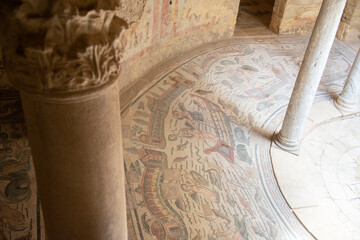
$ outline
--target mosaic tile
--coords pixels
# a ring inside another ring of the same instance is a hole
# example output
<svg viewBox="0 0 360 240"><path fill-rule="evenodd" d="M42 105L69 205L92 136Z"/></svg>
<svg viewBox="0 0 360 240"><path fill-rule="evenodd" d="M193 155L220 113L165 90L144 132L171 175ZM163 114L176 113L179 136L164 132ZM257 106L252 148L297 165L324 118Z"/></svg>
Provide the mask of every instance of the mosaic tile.
<svg viewBox="0 0 360 240"><path fill-rule="evenodd" d="M44 233L40 208L40 204L37 192L35 175L31 158L31 154L30 147L28 142L20 97L17 91L9 87L4 81L3 74L0 78L0 174L0 218L2 222L0 225L0 239L14 239L18 240L37 239L44 239Z"/></svg>
<svg viewBox="0 0 360 240"><path fill-rule="evenodd" d="M200 50L173 60L167 64L172 68L160 67L144 79L153 79L150 84L146 87L128 103L122 103L122 123L130 129L131 134L124 138L124 157L127 173L137 173L139 181L130 183L137 202L136 207L128 211L129 229L134 239L314 239L298 220L287 204L280 191L273 173L269 152L271 136L282 120L306 46L306 38L296 41L290 38L264 37L260 38L240 38L216 43L211 46L211 51L205 46ZM336 42L333 49L317 95L317 101L327 100L332 92L340 91L354 56L342 45Z"/></svg>

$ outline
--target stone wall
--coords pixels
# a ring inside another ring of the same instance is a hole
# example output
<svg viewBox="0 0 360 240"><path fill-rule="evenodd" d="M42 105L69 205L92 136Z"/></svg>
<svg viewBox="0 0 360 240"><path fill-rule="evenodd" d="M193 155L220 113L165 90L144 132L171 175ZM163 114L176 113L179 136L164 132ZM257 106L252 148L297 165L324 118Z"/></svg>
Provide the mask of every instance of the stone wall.
<svg viewBox="0 0 360 240"><path fill-rule="evenodd" d="M273 31L280 34L302 34L311 33L321 6L322 0L276 0L274 5L270 28ZM348 0L344 12L337 35L340 40L344 40L359 37L360 25L360 1L354 0Z"/></svg>
<svg viewBox="0 0 360 240"><path fill-rule="evenodd" d="M345 40L355 38L359 38L360 36L360 1L356 0L348 0L342 18L337 34L337 38L341 40Z"/></svg>
<svg viewBox="0 0 360 240"><path fill-rule="evenodd" d="M239 0L199 0L195 1L187 0L147 0L139 20L131 24L128 29L124 30L121 34L120 41L124 49L122 59L122 69L120 79L120 83L121 92L124 92L135 83L137 79L156 65L179 54L202 44L208 42L231 37L234 31L238 9Z"/></svg>
<svg viewBox="0 0 360 240"><path fill-rule="evenodd" d="M314 25L317 16L321 6L322 0L276 0L274 5L272 19L271 18L270 29L273 31L280 34L299 34L310 33Z"/></svg>
<svg viewBox="0 0 360 240"><path fill-rule="evenodd" d="M4 24L0 24L0 41L4 51L4 56L8 56L5 65L8 77L25 85L39 90L54 91L71 87L83 88L88 85L94 86L100 84L110 68L112 77L121 72L119 84L122 92L126 91L137 79L158 64L177 55L204 43L232 37L234 30L240 0L80 0L29 0L25 1L7 2L0 7L0 11ZM92 66L87 70L78 62L86 59L93 59L87 63L99 62L97 66ZM122 69L120 70L117 63L121 63ZM69 66L67 70L63 66Z"/></svg>

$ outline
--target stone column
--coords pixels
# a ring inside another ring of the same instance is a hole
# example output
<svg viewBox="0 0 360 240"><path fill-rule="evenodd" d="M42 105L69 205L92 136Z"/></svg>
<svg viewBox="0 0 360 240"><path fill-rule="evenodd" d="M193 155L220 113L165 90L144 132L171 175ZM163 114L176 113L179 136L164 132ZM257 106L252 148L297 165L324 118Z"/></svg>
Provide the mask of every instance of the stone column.
<svg viewBox="0 0 360 240"><path fill-rule="evenodd" d="M101 4L96 5L93 1L64 1L30 0L25 2L4 2L0 8L3 22L0 26L0 39L3 46L5 71L11 84L21 92L28 134L32 152L38 188L44 219L47 237L51 240L94 239L127 240L127 231L125 187L122 151L119 94L117 81L120 71L119 63L122 51L119 42L119 34L128 23L121 17L124 13L119 6L113 6L117 1L100 1L105 7L101 10Z"/></svg>
<svg viewBox="0 0 360 240"><path fill-rule="evenodd" d="M356 109L358 102L359 89L360 79L360 49L359 49L350 72L347 79L344 87L342 91L335 101L334 102L335 106L342 112L347 113L352 112Z"/></svg>
<svg viewBox="0 0 360 240"><path fill-rule="evenodd" d="M317 19L298 75L286 113L282 127L279 133L275 135L274 140L277 146L287 151L298 154L300 145L301 134L312 105L319 83L327 61L330 51L342 14L346 1L347 0L324 0L323 2Z"/></svg>
<svg viewBox="0 0 360 240"><path fill-rule="evenodd" d="M119 93L116 80L98 89L79 93L75 95L65 93L55 96L29 92L20 88L25 116L32 153L47 235L49 239L127 239L125 187L122 150Z"/></svg>

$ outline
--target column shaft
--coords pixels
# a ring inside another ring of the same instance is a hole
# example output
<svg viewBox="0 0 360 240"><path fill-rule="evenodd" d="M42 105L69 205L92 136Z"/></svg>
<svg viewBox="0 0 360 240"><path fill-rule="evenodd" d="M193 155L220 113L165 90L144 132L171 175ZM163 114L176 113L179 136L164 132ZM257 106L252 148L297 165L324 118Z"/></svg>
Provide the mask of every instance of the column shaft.
<svg viewBox="0 0 360 240"><path fill-rule="evenodd" d="M357 106L358 102L359 87L360 75L360 49L359 49L356 57L343 89L339 96L337 98L335 102L334 102L336 107L341 111L346 113L347 112L351 112L355 110Z"/></svg>
<svg viewBox="0 0 360 240"><path fill-rule="evenodd" d="M346 0L324 0L323 2L308 45L292 94L286 113L281 131L275 137L275 143L284 150L295 153L298 153L302 131L309 113L323 72L329 55L342 14L343 10L345 6Z"/></svg>
<svg viewBox="0 0 360 240"><path fill-rule="evenodd" d="M76 101L65 98L61 100L55 100L22 92L22 99L37 180L39 194L44 215L45 226L48 239L53 240L88 239L86 240L111 239L118 240L127 238L126 208L124 175L122 151L119 97L118 90L115 83L97 95Z"/></svg>

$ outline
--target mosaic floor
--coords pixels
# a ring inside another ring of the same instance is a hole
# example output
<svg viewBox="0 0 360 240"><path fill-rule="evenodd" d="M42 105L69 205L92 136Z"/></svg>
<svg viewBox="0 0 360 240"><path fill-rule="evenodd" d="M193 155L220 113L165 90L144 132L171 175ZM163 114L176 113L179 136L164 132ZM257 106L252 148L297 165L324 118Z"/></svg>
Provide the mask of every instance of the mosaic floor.
<svg viewBox="0 0 360 240"><path fill-rule="evenodd" d="M31 159L31 153L27 138L20 97L16 91L8 87L4 82L3 76L0 71L1 80L0 83L0 221L0 239L4 240L17 239L15 240L44 239L44 232L42 228L40 213L40 206L37 194L35 176Z"/></svg>
<svg viewBox="0 0 360 240"><path fill-rule="evenodd" d="M143 86L147 81L152 83L141 91L130 103L122 103L123 112L122 117L127 186L128 215L130 239L314 239L296 217L282 196L274 176L269 152L272 134L282 121L285 111L307 42L306 38L275 37L241 38L215 43L178 58L155 70L143 79L139 86ZM317 96L317 101L328 101L331 94L340 90L350 68L355 53L335 41Z"/></svg>
<svg viewBox="0 0 360 240"><path fill-rule="evenodd" d="M307 42L307 38L275 37L246 37L208 44L170 61L156 69L140 80L139 84L121 97L123 131L126 174L129 239L314 239L296 217L282 196L274 176L269 152L272 134L281 123ZM0 239L45 239L31 158L19 94L0 81L0 191ZM330 93L339 91L348 73L355 53L339 42L335 43L317 95L317 101L327 101Z"/></svg>

